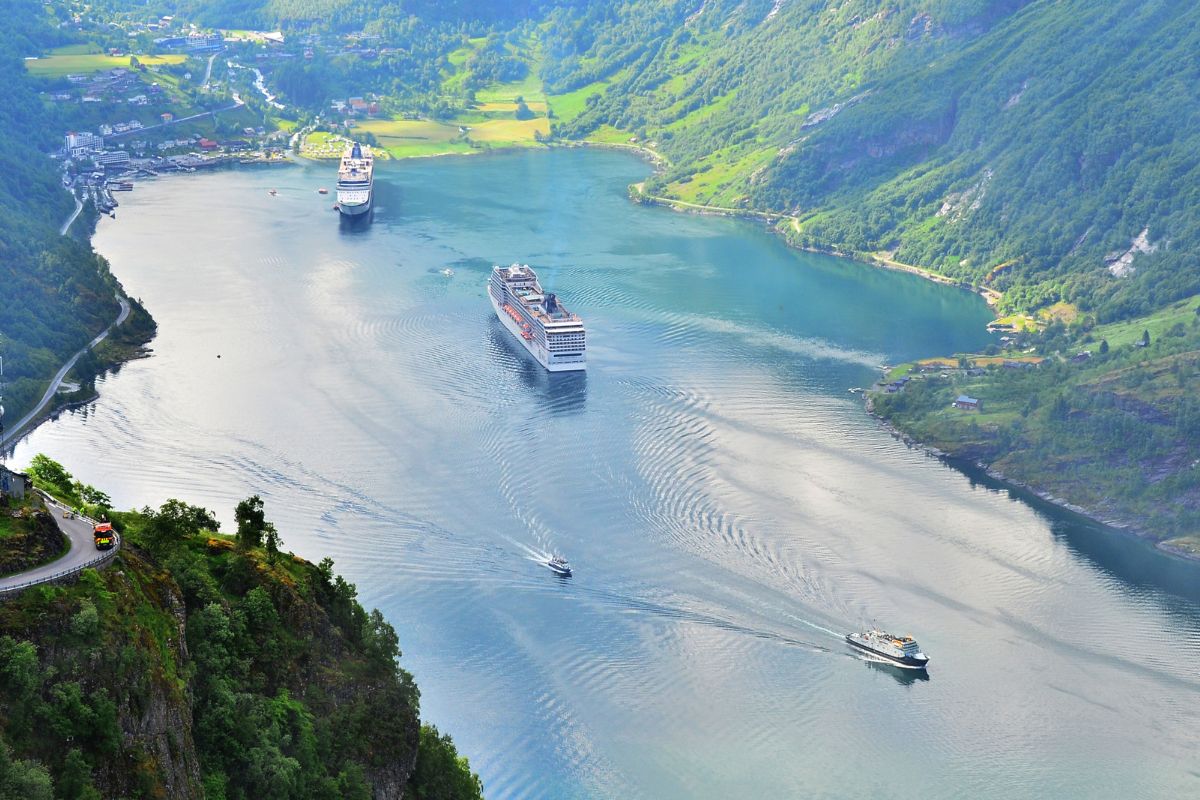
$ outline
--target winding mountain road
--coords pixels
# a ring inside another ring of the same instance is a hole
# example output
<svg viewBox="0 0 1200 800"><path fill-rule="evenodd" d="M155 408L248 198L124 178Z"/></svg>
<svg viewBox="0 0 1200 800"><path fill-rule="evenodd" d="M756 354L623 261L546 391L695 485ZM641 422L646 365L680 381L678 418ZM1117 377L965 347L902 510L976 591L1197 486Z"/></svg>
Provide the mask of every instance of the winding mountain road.
<svg viewBox="0 0 1200 800"><path fill-rule="evenodd" d="M209 58L207 63L206 72L202 83L205 90L209 89L210 85L212 71L215 59L219 53L214 52Z"/></svg>
<svg viewBox="0 0 1200 800"><path fill-rule="evenodd" d="M60 234L65 236L67 232L79 215L83 208L83 203L77 194L73 193L75 202L75 208L73 212L60 228Z"/></svg>
<svg viewBox="0 0 1200 800"><path fill-rule="evenodd" d="M66 517L67 507L57 501L43 496L46 503L46 510L70 543L66 553L46 564L0 579L0 595L28 588L41 583L46 583L111 559L121 550L121 539L116 540L116 546L108 551L97 551L95 541L92 537L92 524L89 518L73 516Z"/></svg>
<svg viewBox="0 0 1200 800"><path fill-rule="evenodd" d="M116 555L120 545L120 539L112 550L96 551L93 535L93 525L90 520L77 516L65 517L66 508L48 497L45 501L46 510L51 514L59 528L69 540L69 548L66 554L55 560L26 571L0 579L0 595L57 579L67 573L75 572L107 560Z"/></svg>
<svg viewBox="0 0 1200 800"><path fill-rule="evenodd" d="M59 370L50 383L39 403L14 425L0 436L0 448L5 447L15 439L27 425L41 413L50 402L59 389L66 375L83 355L106 338L110 332L126 320L130 312L130 304L124 297L116 296L121 310L116 320L70 358Z"/></svg>

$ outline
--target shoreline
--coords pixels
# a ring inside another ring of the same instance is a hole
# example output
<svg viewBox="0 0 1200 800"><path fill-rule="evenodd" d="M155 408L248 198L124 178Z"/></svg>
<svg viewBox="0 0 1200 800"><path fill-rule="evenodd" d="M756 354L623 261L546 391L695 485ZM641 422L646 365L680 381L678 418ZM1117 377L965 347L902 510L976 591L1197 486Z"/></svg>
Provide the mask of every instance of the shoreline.
<svg viewBox="0 0 1200 800"><path fill-rule="evenodd" d="M776 223L784 219L789 220L793 231L799 232L799 222L797 217L756 210L704 205L650 195L644 191L644 181L629 186L631 199L638 204L665 206L676 212L761 220L776 224L773 232L781 236L787 245L803 251L843 258L869 266L911 274L937 284L961 289L983 297L995 319L1000 319L995 309L1002 297L999 291L986 287L972 287L938 273L876 254L841 250L836 247L813 247L796 244ZM974 462L915 439L902 431L889 421L874 413L870 397L864 392L866 412L885 430L910 448L917 448L968 476L967 464L1009 490L1028 495L1059 510L1071 513L1116 532L1152 546L1157 553L1195 563L1200 562L1200 553L1153 539L1134 521L1110 517L1060 498L1048 491L1007 476L985 464ZM657 154L647 148L616 145L648 153L653 162Z"/></svg>
<svg viewBox="0 0 1200 800"><path fill-rule="evenodd" d="M42 397L35 406L31 409L8 430L0 441L0 452L6 452L26 435L34 430L44 421L60 411L81 401L71 399L64 404L57 403L60 390L66 377L73 369L83 355L92 351L122 325L126 322L131 313L130 300L123 294L116 294L120 309L116 319L64 363L50 380ZM124 362L123 360L104 367L104 373Z"/></svg>
<svg viewBox="0 0 1200 800"><path fill-rule="evenodd" d="M799 222L796 217L771 212L703 205L645 194L643 181L629 186L630 199L637 204L665 206L677 212L758 220L776 224L772 231L782 237L787 245L802 251L844 258L868 266L911 274L931 282L980 294L992 310L1002 295L985 287L976 290L946 276L877 255L838 250L834 247L823 248L801 246L790 240L777 224L787 218L795 230ZM1072 513L1113 530L1153 545L1156 552L1191 562L1200 562L1200 554L1151 539L1132 521L1109 518L994 470L985 464L972 462L915 439L873 412L870 398L866 397L865 410L883 429L910 448L919 448L965 474L967 464L1011 490L1028 494L1060 510ZM648 161L657 172L670 163L666 158L651 149L640 145L600 142L578 141L544 144L545 149L566 148L598 148L632 153ZM14 429L0 448L9 448L43 422L64 410L100 398L98 391L94 397L42 408L36 417L23 420L25 431ZM437 158L451 156L468 156L510 152L535 148L509 147L474 153L446 153L388 159L397 162L414 158ZM323 160L297 154L290 158L277 159L273 163L319 162ZM105 333L117 327L116 322Z"/></svg>
<svg viewBox="0 0 1200 800"><path fill-rule="evenodd" d="M775 233L783 238L787 245L800 251L837 257L873 267L911 274L937 284L961 289L982 296L996 319L1000 318L994 311L1002 297L1002 293L988 287L973 287L955 279L918 266L904 263L878 254L844 250L835 245L819 246L801 245L791 240L786 232L778 228L777 223L786 219L794 232L799 232L799 218L784 213L700 204L647 194L644 190L644 181L630 185L630 197L635 203L665 207L681 213L754 219L776 224ZM645 148L638 148L653 157L657 154Z"/></svg>
<svg viewBox="0 0 1200 800"><path fill-rule="evenodd" d="M866 396L864 405L866 413L874 420L879 427L909 448L922 450L926 456L934 458L970 478L970 472L977 470L983 475L1010 491L1030 496L1060 511L1065 511L1099 525L1125 537L1137 540L1153 548L1157 553L1192 563L1200 563L1200 554L1153 538L1133 521L1104 515L1097 511L1081 506L1005 474L981 462L971 460L920 441L905 433L890 421L875 413L870 396Z"/></svg>

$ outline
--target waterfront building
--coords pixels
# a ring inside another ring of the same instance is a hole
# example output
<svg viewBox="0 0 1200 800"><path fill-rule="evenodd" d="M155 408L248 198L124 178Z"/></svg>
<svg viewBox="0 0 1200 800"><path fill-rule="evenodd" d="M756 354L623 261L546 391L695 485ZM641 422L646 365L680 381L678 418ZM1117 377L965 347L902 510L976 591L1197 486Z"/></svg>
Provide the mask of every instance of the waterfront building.
<svg viewBox="0 0 1200 800"><path fill-rule="evenodd" d="M65 145L63 150L72 158L79 158L89 154L102 152L104 143L103 138L92 133L86 132L68 132L64 138Z"/></svg>

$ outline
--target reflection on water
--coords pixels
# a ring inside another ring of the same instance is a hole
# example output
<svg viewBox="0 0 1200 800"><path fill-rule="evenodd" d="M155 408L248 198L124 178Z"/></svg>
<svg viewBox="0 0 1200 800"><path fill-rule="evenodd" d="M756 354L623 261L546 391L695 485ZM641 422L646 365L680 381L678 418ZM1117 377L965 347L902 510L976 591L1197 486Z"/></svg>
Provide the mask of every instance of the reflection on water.
<svg viewBox="0 0 1200 800"><path fill-rule="evenodd" d="M518 376L521 384L539 399L539 408L552 415L575 413L584 410L587 397L587 370L570 372L549 372L508 333L500 322L493 318L488 327L488 341L491 349L501 351L509 357L507 361Z"/></svg>
<svg viewBox="0 0 1200 800"><path fill-rule="evenodd" d="M1194 604L1200 604L1200 562L1167 555L1135 537L1061 508L1022 488L1010 486L993 478L974 464L952 460L953 465L968 476L972 486L980 486L1032 507L1043 517L1056 539L1112 577L1132 589L1170 592ZM1200 607L1196 613L1200 620Z"/></svg>
<svg viewBox="0 0 1200 800"><path fill-rule="evenodd" d="M380 164L377 224L346 236L312 188L327 180L327 164L260 174L236 171L149 182L126 202L121 221L101 220L96 246L160 322L154 355L101 382L101 401L40 428L15 451L17 464L43 450L129 508L180 497L229 516L244 495L261 494L289 549L314 560L327 556L395 626L422 691L422 716L451 732L494 798L868 797L887 774L889 798L1198 797L1194 741L1200 725L1200 623L1191 572L1135 540L1097 531L980 483L891 439L845 390L872 382L875 364L985 347L988 312L980 298L903 275L792 251L754 225L630 205L625 186L645 176L644 164L613 153L555 151ZM485 291L488 268L515 260L531 263L588 323L589 371L549 375L497 324ZM856 666L842 638L863 619L912 633L932 657L936 676ZM569 556L576 576L561 582L543 565L552 550Z"/></svg>
<svg viewBox="0 0 1200 800"><path fill-rule="evenodd" d="M930 676L927 670L918 670L904 669L880 660L876 660L869 657L860 657L865 666L870 670L884 673L890 676L899 684L903 686L910 686L917 683L930 681Z"/></svg>
<svg viewBox="0 0 1200 800"><path fill-rule="evenodd" d="M351 236L362 235L370 231L376 212L374 203L365 214L349 215L343 214L339 211L335 212L339 218L339 232L343 235Z"/></svg>

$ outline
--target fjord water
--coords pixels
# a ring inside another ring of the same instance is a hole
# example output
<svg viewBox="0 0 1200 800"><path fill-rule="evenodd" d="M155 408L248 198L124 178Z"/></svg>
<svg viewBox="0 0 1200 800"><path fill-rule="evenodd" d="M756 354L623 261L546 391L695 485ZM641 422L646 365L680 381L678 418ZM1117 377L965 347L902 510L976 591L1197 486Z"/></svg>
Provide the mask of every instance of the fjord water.
<svg viewBox="0 0 1200 800"><path fill-rule="evenodd" d="M646 174L643 163L618 153L556 151L380 165L374 223L347 228L315 190L334 179L329 164L187 176L141 184L94 239L129 292L143 299L160 324L153 355L102 381L100 401L43 426L17 448L16 462L45 451L128 507L179 497L216 509L227 523L238 498L260 492L289 549L314 560L330 554L367 604L386 611L421 687L423 716L453 734L493 798L968 797L1180 797L1200 795L1200 571L1131 539L1027 503L905 447L873 423L847 388L872 383L880 363L983 346L987 309L974 295L842 261L791 251L754 224L634 206L625 187ZM491 264L527 260L589 327L589 372L549 376L519 350L494 319L484 289ZM872 621L916 635L933 660L927 678L862 660L841 642L843 632ZM561 581L536 560L554 550L570 557L576 576Z"/></svg>

